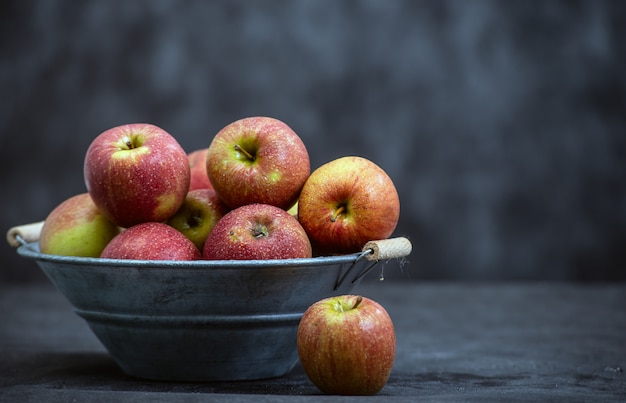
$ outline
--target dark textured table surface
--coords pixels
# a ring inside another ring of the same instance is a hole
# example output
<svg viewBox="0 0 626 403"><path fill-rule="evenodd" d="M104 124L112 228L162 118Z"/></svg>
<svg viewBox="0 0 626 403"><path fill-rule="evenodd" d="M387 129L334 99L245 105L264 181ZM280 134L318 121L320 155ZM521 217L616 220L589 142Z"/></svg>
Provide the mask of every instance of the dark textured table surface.
<svg viewBox="0 0 626 403"><path fill-rule="evenodd" d="M626 401L626 284L583 285L556 283L496 283L492 284L379 282L375 279L366 279L355 291L383 304L393 319L397 334L397 357L389 382L378 395L366 398L372 401L512 401ZM258 381L206 383L179 383L146 381L125 376L108 355L82 319L75 314L67 301L50 285L0 287L0 401L151 401L276 401L363 400L355 397L338 398L321 395L298 366L287 377Z"/></svg>

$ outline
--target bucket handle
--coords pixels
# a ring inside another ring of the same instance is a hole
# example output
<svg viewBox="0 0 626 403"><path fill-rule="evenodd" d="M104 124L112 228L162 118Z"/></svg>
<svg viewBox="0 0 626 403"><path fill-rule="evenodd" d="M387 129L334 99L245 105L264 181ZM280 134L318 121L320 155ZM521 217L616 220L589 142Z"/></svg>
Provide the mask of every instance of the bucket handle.
<svg viewBox="0 0 626 403"><path fill-rule="evenodd" d="M388 260L402 258L408 256L412 250L412 244L406 237L396 237L387 239L371 241L367 242L363 247L360 253L347 270L342 274L338 278L335 285L335 290L337 290L345 280L360 259L364 258L372 262L360 273L351 281L352 285L358 281L376 266L380 260Z"/></svg>
<svg viewBox="0 0 626 403"><path fill-rule="evenodd" d="M44 221L39 221L41 222L37 222L15 226L9 229L6 237L8 244L12 247L18 247L22 245L26 245L28 243L35 242L39 240L40 233L44 223Z"/></svg>

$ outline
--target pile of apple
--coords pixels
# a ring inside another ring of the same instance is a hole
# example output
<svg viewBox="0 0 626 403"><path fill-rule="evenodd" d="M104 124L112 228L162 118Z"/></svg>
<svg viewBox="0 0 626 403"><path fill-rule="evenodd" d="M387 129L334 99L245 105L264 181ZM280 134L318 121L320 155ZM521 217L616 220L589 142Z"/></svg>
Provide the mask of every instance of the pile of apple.
<svg viewBox="0 0 626 403"><path fill-rule="evenodd" d="M84 179L88 191L61 202L46 218L40 234L40 251L49 254L122 259L158 260L227 260L305 258L315 256L358 252L367 241L389 238L399 220L399 197L392 180L378 165L362 157L348 156L330 161L311 172L308 152L300 137L284 122L270 117L249 117L232 122L217 133L207 148L187 153L172 135L152 124L130 124L112 128L95 137L84 156Z"/></svg>
<svg viewBox="0 0 626 403"><path fill-rule="evenodd" d="M98 135L89 146L84 159L84 176L87 192L69 198L52 210L44 222L39 239L41 253L75 256L148 260L225 260L305 258L327 254L342 254L360 251L368 241L386 239L393 233L399 218L399 198L392 179L378 166L365 158L350 156L328 162L311 173L309 155L300 137L285 122L269 117L249 117L231 123L217 133L208 147L187 154L175 138L162 129L151 124L131 124L112 128ZM359 296L345 295L322 300L312 305L305 313L299 325L297 338L300 360L309 378L325 393L373 395L384 386L389 376L395 356L395 332L387 312L376 302Z"/></svg>

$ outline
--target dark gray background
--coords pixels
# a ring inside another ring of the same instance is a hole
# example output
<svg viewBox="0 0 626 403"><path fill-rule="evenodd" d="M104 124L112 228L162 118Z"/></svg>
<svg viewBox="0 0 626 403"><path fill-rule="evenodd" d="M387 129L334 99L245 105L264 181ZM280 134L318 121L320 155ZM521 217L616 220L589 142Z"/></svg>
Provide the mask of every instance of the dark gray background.
<svg viewBox="0 0 626 403"><path fill-rule="evenodd" d="M383 166L395 182L401 196L401 221L395 234L410 237L415 248L406 265L386 263L385 276L392 279L527 280L626 280L626 3L622 1L319 1L16 1L1 2L0 123L1 200L0 219L1 228L44 219L50 210L67 197L85 191L82 174L83 155L92 139L105 129L129 122L150 122L169 130L187 151L208 146L215 132L232 121L250 115L269 115L287 122L307 144L313 168L340 156L356 153ZM33 262L22 260L6 245L1 248L0 281L43 281L43 276Z"/></svg>

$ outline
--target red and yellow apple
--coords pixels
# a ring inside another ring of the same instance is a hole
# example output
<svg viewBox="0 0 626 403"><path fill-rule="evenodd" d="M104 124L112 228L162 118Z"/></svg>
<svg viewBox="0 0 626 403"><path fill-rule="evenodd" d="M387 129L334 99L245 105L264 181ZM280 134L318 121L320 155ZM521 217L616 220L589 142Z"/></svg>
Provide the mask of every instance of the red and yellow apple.
<svg viewBox="0 0 626 403"><path fill-rule="evenodd" d="M159 260L195 260L200 259L201 254L198 248L184 235L177 230L167 224L155 222L147 222L132 226L124 230L111 240L104 249L100 257L114 259Z"/></svg>
<svg viewBox="0 0 626 403"><path fill-rule="evenodd" d="M384 170L370 160L355 156L348 156L333 160L321 166L311 173L303 187L298 200L298 219L308 234L316 254L350 253L359 251L367 241L389 238L396 227L399 219L400 207L399 197L393 182Z"/></svg>
<svg viewBox="0 0 626 403"><path fill-rule="evenodd" d="M200 189L214 189L207 175L206 163L206 159L208 148L205 148L197 150L188 153L188 157L190 165L190 182L189 191Z"/></svg>
<svg viewBox="0 0 626 403"><path fill-rule="evenodd" d="M50 212L44 222L39 237L39 245L41 253L59 255L83 257L99 257L103 249L120 231L119 227L104 216L96 206L88 193L83 193L71 197L63 201Z"/></svg>
<svg viewBox="0 0 626 403"><path fill-rule="evenodd" d="M285 123L277 119L262 116L244 118L231 123L217 133L208 148L206 167L210 182L220 198L231 208L257 203L273 205L287 210L296 202L299 193L310 172L310 164L308 152L300 137Z"/></svg>
<svg viewBox="0 0 626 403"><path fill-rule="evenodd" d="M278 207L266 204L249 204L232 210L222 217L213 228L206 240L203 252L203 258L209 260L253 260L303 258L310 258L312 252L309 240L304 230L297 220L286 211Z"/></svg>
<svg viewBox="0 0 626 403"><path fill-rule="evenodd" d="M187 155L176 139L164 130L156 126L148 124L129 124L109 129L97 136L90 145L84 158L84 176L88 191L96 205L106 217L121 227L128 227L145 222L161 222L167 220L180 208L188 191L190 180L190 167Z"/></svg>
<svg viewBox="0 0 626 403"><path fill-rule="evenodd" d="M299 324L297 332L297 347L301 364L310 380L324 393L342 395L374 395L382 389L388 380L394 363L396 350L396 340L394 327L391 318L383 307L375 301L365 297L353 295L342 295L324 299L312 304L305 312Z"/></svg>
<svg viewBox="0 0 626 403"><path fill-rule="evenodd" d="M215 225L230 209L219 198L213 189L197 189L189 191L181 207L166 223L179 231L193 242L199 250L202 250L207 237Z"/></svg>

